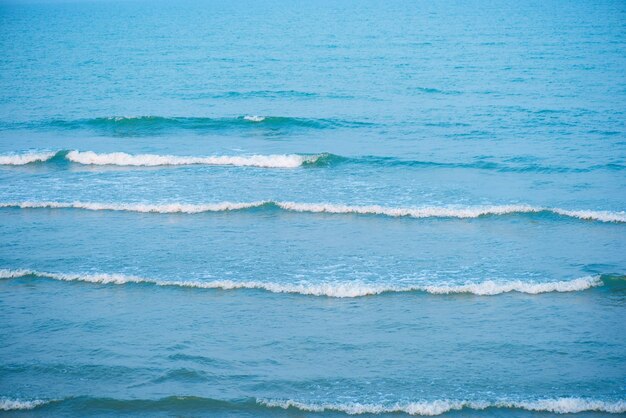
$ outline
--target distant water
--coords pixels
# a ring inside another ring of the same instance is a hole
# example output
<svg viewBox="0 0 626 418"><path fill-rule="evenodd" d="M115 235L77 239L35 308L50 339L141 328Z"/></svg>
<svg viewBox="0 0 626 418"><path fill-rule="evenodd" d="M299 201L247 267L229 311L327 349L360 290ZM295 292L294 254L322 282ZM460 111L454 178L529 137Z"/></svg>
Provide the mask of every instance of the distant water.
<svg viewBox="0 0 626 418"><path fill-rule="evenodd" d="M620 416L626 412L626 3L618 1L576 2L433 2L321 1L297 3L280 0L249 2L2 2L0 13L0 416L151 416L310 417L438 415L464 417Z"/></svg>

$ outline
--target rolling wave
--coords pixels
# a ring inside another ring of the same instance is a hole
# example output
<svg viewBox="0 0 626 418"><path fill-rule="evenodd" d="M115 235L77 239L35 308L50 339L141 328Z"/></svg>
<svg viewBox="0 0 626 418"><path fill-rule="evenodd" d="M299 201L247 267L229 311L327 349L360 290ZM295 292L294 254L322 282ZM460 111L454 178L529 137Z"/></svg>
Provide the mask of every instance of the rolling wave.
<svg viewBox="0 0 626 418"><path fill-rule="evenodd" d="M218 165L223 166L228 165L233 166L271 168L295 168L305 165L314 165L318 160L328 158L328 154L310 155L289 154L279 155L220 156L209 156L199 157L168 155L144 154L133 155L121 152L107 153L97 153L90 151L64 151L41 153L28 153L0 156L0 165L23 165L44 162L52 160L64 160L75 163L86 165L142 166L150 167L159 166L204 165Z"/></svg>
<svg viewBox="0 0 626 418"><path fill-rule="evenodd" d="M44 162L50 160L55 157L59 153L55 152L31 152L27 153L15 154L10 154L0 155L0 165L23 165L40 162Z"/></svg>
<svg viewBox="0 0 626 418"><path fill-rule="evenodd" d="M520 214L528 214L549 213L560 216L585 220L603 222L626 223L626 211L618 211L571 210L559 208L538 207L527 205L500 205L463 207L459 206L429 206L409 208L374 205L348 205L325 203L304 203L281 201L223 202L200 204L173 203L161 204L129 203L71 202L38 202L24 201L22 202L0 202L0 208L38 209L42 208L59 209L78 209L96 211L100 210L168 214L177 213L194 214L206 212L214 212L233 211L260 208L274 208L290 212L369 215L376 215L392 217L427 218L457 218L461 219Z"/></svg>
<svg viewBox="0 0 626 418"><path fill-rule="evenodd" d="M613 413L621 413L626 412L626 401L611 402L578 398L558 398L527 401L509 401L505 400L493 402L485 401L467 401L443 400L401 403L390 405L351 403L344 404L322 403L307 403L290 400L281 401L269 400L261 400L260 403L266 406L312 412L324 412L328 411L341 412L351 415L369 414L405 413L410 415L433 416L440 415L450 411L466 409L483 410L488 408L507 409L520 409L530 411L557 413L561 414L587 412L595 411Z"/></svg>
<svg viewBox="0 0 626 418"><path fill-rule="evenodd" d="M307 129L331 129L345 127L351 128L372 125L371 123L325 118L308 118L273 116L245 115L236 117L175 117L153 116L117 116L72 120L49 120L16 124L15 128L81 130L89 130L116 136L142 136L177 130L184 130L201 132L243 130L285 131Z"/></svg>
<svg viewBox="0 0 626 418"><path fill-rule="evenodd" d="M586 172L601 170L620 171L626 169L626 165L619 163L608 163L585 167L563 167L537 164L533 163L523 164L512 164L484 161L478 161L463 163L410 160L406 160L393 157L364 156L358 157L347 157L329 153L235 156L184 156L174 155L140 154L135 155L122 152L102 153L96 153L92 151L62 150L55 152L44 151L40 152L13 153L0 155L0 165L23 165L58 160L63 160L81 164L100 165L141 166L209 165L224 165L290 168L303 165L315 167L330 167L342 164L365 165L388 167L410 167L487 170L502 172L528 172L551 173ZM261 122L265 120L263 117L251 116L247 120L254 122Z"/></svg>
<svg viewBox="0 0 626 418"><path fill-rule="evenodd" d="M21 400L4 398L0 398L0 411L25 410L31 410L48 403L50 401L38 400Z"/></svg>
<svg viewBox="0 0 626 418"><path fill-rule="evenodd" d="M157 411L161 410L174 411L231 411L239 409L252 410L260 408L294 410L313 413L336 412L352 415L402 413L415 416L437 416L452 411L467 410L508 409L561 414L571 414L585 412L600 412L618 414L626 412L626 400L610 401L572 397L564 397L548 399L518 400L499 399L494 401L482 400L458 400L442 399L426 401L402 402L391 404L361 403L354 402L346 403L301 402L292 400L274 400L251 398L235 399L231 401L191 396L171 396L159 399L126 399L75 397L52 401L25 401L5 399L0 400L0 411L29 410L44 406L53 407L58 406L66 408L73 406L83 411L95 408L100 411Z"/></svg>
<svg viewBox="0 0 626 418"><path fill-rule="evenodd" d="M347 157L329 153L311 154L300 154L213 156L190 156L147 154L130 154L122 152L98 153L92 151L62 150L56 152L45 151L37 152L13 153L0 155L0 165L22 165L60 160L89 165L144 166L210 165L224 165L278 168L290 168L302 166L319 167L330 167L342 164L365 165L388 167L410 167L488 170L502 172L530 172L551 173L588 172L596 170L620 171L626 169L626 165L615 163L600 164L588 167L564 167L534 164L512 164L484 161L462 163L408 160L391 157L363 156L359 157ZM250 116L247 120L254 122L264 122L264 117Z"/></svg>
<svg viewBox="0 0 626 418"><path fill-rule="evenodd" d="M0 269L0 279L12 279L29 277L71 282L80 282L109 285L143 284L168 287L227 290L246 289L262 290L274 293L286 293L337 298L351 298L377 295L385 293L403 293L407 292L426 293L435 295L470 294L481 296L490 296L513 292L533 294L582 291L623 280L624 276L588 276L566 281L544 282L525 282L520 280L506 281L495 281L489 280L477 283L426 285L417 284L400 286L385 284L374 284L355 281L320 283L299 282L295 283L285 283L254 281L212 280L162 280L119 274L71 274L44 272L31 270L22 270Z"/></svg>

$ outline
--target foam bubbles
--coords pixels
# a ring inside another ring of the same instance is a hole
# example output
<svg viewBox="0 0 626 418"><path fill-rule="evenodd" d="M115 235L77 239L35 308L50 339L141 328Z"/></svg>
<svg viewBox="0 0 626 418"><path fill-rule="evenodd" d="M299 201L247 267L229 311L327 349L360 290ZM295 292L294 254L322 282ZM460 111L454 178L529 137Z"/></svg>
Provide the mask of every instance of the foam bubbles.
<svg viewBox="0 0 626 418"><path fill-rule="evenodd" d="M47 401L39 400L27 400L29 401L22 400L18 400L2 398L0 401L0 411L25 410L31 410L37 407L48 403Z"/></svg>
<svg viewBox="0 0 626 418"><path fill-rule="evenodd" d="M253 115L247 115L242 118L245 120L253 122L261 122L265 120L265 117Z"/></svg>
<svg viewBox="0 0 626 418"><path fill-rule="evenodd" d="M10 279L31 276L62 281L76 281L89 283L122 285L132 283L140 283L153 285L207 289L233 290L238 289L251 289L262 290L274 293L286 293L337 298L351 298L378 295L383 293L422 292L436 295L451 294L470 294L482 296L491 296L511 292L534 294L557 292L569 292L580 291L603 285L603 282L599 276L588 276L566 281L533 283L518 281L504 281L500 282L490 281L464 284L412 285L398 286L391 284L374 284L357 281L341 282L309 283L311 282L286 283L255 281L210 280L162 280L115 274L70 274L41 272L30 270L16 270L0 269L0 279Z"/></svg>
<svg viewBox="0 0 626 418"><path fill-rule="evenodd" d="M49 160L53 158L56 154L56 152L41 152L37 153L33 152L32 153L14 154L0 155L0 165L24 165L33 163L38 162L44 162Z"/></svg>
<svg viewBox="0 0 626 418"><path fill-rule="evenodd" d="M90 210L104 210L138 212L165 213L184 213L193 214L197 213L239 210L269 206L273 206L286 211L312 213L375 215L394 217L433 218L476 218L486 216L496 216L547 212L566 217L603 222L626 222L626 212L592 211L575 211L556 208L545 208L526 205L500 205L467 207L453 206L429 206L412 208L392 207L373 205L364 206L323 203L304 203L275 201L225 202L201 204L168 203L164 204L122 203L70 202L27 202L0 202L0 207L13 207L26 209L33 208L68 208Z"/></svg>
<svg viewBox="0 0 626 418"><path fill-rule="evenodd" d="M317 412L333 411L345 413L351 415L368 414L401 413L419 416L436 416L452 411L465 409L482 410L489 408L510 409L521 409L530 411L547 412L563 414L595 411L597 412L622 413L626 412L626 401L620 401L612 402L579 398L563 398L522 401L515 401L501 400L493 402L486 401L440 400L417 402L398 403L389 405L360 403L310 403L291 400L257 400L259 404L272 408L280 408L285 409L294 408L302 411Z"/></svg>

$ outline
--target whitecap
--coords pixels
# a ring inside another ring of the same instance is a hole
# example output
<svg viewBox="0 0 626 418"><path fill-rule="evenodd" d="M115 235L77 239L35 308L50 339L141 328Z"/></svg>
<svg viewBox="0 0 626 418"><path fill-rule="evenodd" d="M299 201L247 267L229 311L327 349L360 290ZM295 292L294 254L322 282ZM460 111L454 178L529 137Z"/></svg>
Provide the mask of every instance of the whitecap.
<svg viewBox="0 0 626 418"><path fill-rule="evenodd" d="M254 115L245 115L243 119L248 121L255 122L261 122L265 120L265 117Z"/></svg>
<svg viewBox="0 0 626 418"><path fill-rule="evenodd" d="M613 402L572 397L568 398L563 398L521 401L500 400L495 402L483 401L451 400L446 399L440 400L387 404L349 403L320 403L300 402L292 400L257 400L259 404L269 407L286 409L293 408L303 411L316 412L336 411L352 415L366 414L403 413L420 416L436 416L452 411L465 409L482 410L489 408L514 409L565 414L569 413L590 412L626 413L626 401L621 400Z"/></svg>
<svg viewBox="0 0 626 418"><path fill-rule="evenodd" d="M240 210L272 205L286 211L313 213L375 215L394 217L431 218L476 218L484 216L500 216L510 214L536 213L547 212L566 217L604 222L613 222L622 223L626 222L626 212L622 211L611 212L607 211L578 211L555 208L538 207L527 205L501 205L464 207L458 206L428 206L411 208L391 207L376 205L348 205L324 203L303 203L276 201L224 202L200 204L170 203L160 204L126 203L68 202L26 202L0 202L0 207L35 208L69 208L91 210L102 210L163 213L195 213Z"/></svg>
<svg viewBox="0 0 626 418"><path fill-rule="evenodd" d="M470 294L482 296L491 296L511 292L534 294L557 292L569 292L580 291L603 285L602 279L598 276L588 276L566 281L547 282L499 281L488 281L464 284L410 285L401 286L386 284L375 284L358 281L314 283L308 282L286 283L255 281L213 280L162 280L119 274L74 274L42 272L24 269L18 270L0 269L0 279L10 279L31 276L62 281L75 281L100 284L112 284L121 285L129 283L142 283L160 286L186 287L191 288L231 290L240 289L252 289L263 290L274 293L286 293L337 298L351 298L378 295L383 293L422 292L438 295L447 294Z"/></svg>
<svg viewBox="0 0 626 418"><path fill-rule="evenodd" d="M0 401L0 411L25 410L31 410L37 407L48 403L48 401L40 400L21 400L2 398Z"/></svg>
<svg viewBox="0 0 626 418"><path fill-rule="evenodd" d="M38 162L42 162L47 161L53 158L56 154L56 152L28 152L30 153L0 155L0 165L24 165L33 163Z"/></svg>

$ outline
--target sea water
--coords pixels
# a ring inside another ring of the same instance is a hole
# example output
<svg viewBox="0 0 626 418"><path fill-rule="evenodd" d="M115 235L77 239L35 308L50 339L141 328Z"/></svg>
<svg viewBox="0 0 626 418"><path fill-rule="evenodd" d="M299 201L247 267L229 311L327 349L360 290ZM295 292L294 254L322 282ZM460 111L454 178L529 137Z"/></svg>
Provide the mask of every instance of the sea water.
<svg viewBox="0 0 626 418"><path fill-rule="evenodd" d="M481 417L614 416L626 413L626 4L620 1L440 2L410 1L215 1L197 2L2 2L0 13L0 414L15 416L144 416L311 417L432 415Z"/></svg>

